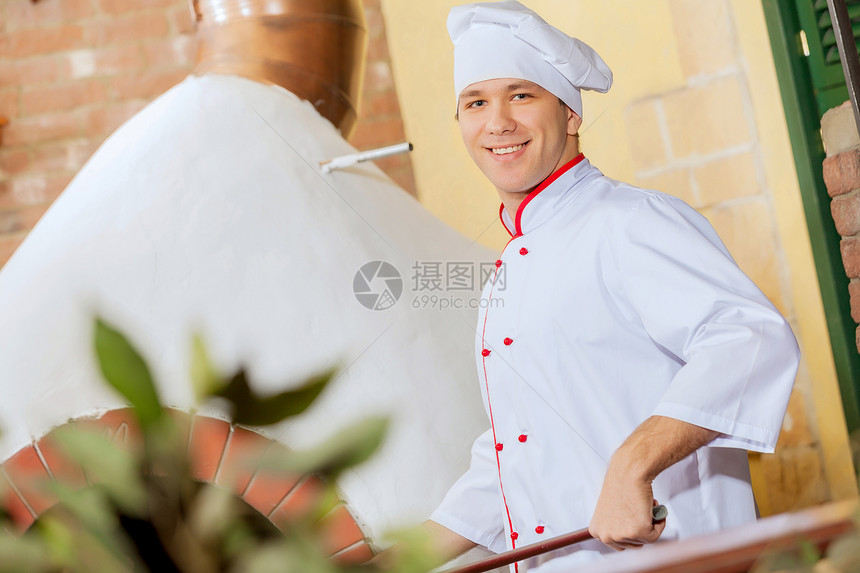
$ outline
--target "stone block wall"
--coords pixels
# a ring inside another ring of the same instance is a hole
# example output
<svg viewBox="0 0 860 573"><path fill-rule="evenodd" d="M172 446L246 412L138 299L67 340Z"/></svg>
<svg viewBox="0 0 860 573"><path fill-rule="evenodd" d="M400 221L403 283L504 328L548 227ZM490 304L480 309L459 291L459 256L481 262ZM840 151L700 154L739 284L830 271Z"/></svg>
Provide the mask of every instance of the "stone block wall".
<svg viewBox="0 0 860 573"><path fill-rule="evenodd" d="M189 0L1 0L0 5L0 123L7 122L0 130L0 267L4 264L56 197L109 134L158 95L182 80L191 71L196 49ZM369 39L368 57L360 117L350 142L361 150L405 141L396 91L393 84L384 25L378 0L364 0ZM402 187L414 195L415 186L409 157L402 155L381 161L380 166Z"/></svg>
<svg viewBox="0 0 860 573"><path fill-rule="evenodd" d="M766 177L765 138L757 123L749 69L739 40L740 31L734 3L726 0L668 0L684 82L630 103L624 112L636 185L668 192L689 203L709 219L744 272L750 276L798 332L798 322L792 303L791 283L780 244L772 185ZM833 498L826 477L826 462L812 406L812 379L804 364L799 372L775 455L751 454L751 469L759 507L764 516L814 505Z"/></svg>
<svg viewBox="0 0 860 573"><path fill-rule="evenodd" d="M742 267L783 313L787 315L783 278L780 274L771 202L763 176L761 154L743 62L739 50L725 47L736 45L734 24L726 2L675 0L670 2L686 86L653 95L630 105L626 111L627 129L631 136L631 155L635 164L636 183L644 187L658 189L678 196L708 217Z"/></svg>
<svg viewBox="0 0 860 573"><path fill-rule="evenodd" d="M824 178L827 190L831 198L831 211L837 231L841 237L840 248L843 262L847 276L850 280L848 287L850 295L851 316L855 322L860 323L860 140L850 103L846 102L842 106L829 110L822 120L822 135L824 140L827 156L823 164ZM860 352L860 325L856 331L857 352Z"/></svg>

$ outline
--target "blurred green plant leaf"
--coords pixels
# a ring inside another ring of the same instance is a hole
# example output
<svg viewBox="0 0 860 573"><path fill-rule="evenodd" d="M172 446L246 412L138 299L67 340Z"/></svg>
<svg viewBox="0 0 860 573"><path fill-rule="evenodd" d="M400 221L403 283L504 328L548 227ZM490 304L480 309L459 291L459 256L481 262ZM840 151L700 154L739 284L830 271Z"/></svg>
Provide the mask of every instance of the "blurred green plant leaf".
<svg viewBox="0 0 860 573"><path fill-rule="evenodd" d="M194 484L188 450L188 428L162 407L148 365L126 336L102 320L96 318L94 339L98 364L108 384L118 391L133 407L143 433L141 442L134 440L126 447L104 434L81 428L87 424L75 424L54 431L55 440L65 456L81 465L93 486L76 491L59 482L50 486L61 502L43 515L23 538L13 534L10 521L0 509L0 573L143 573L162 569L161 557L182 573L210 573L218 570L233 573L364 573L378 570L376 565L342 566L331 560L320 540L321 520L339 502L335 480L343 471L367 460L381 445L389 425L385 418L373 418L350 425L308 452L291 452L282 446L265 455L260 466L302 474L318 473L329 479L309 511L278 524L281 532L260 524L227 490ZM232 376L220 376L199 335L192 342L191 373L194 393L198 400L216 396L231 404L233 423L265 427L306 411L333 378L335 371L326 371L289 390L269 396L256 394L243 370ZM391 569L404 573L423 573L428 567L419 542Z"/></svg>
<svg viewBox="0 0 860 573"><path fill-rule="evenodd" d="M48 572L53 569L47 555L46 548L41 539L29 537L19 538L5 532L0 537L0 573L19 573L23 572L34 573Z"/></svg>
<svg viewBox="0 0 860 573"><path fill-rule="evenodd" d="M860 570L860 534L856 530L850 532L831 543L827 550L827 557L829 563L834 571L856 571Z"/></svg>
<svg viewBox="0 0 860 573"><path fill-rule="evenodd" d="M76 555L76 544L72 530L64 525L52 515L46 515L39 518L37 526L45 543L51 561L63 567L68 567L74 563Z"/></svg>
<svg viewBox="0 0 860 573"><path fill-rule="evenodd" d="M345 470L361 463L368 459L381 445L387 432L389 420L383 417L370 417L343 429L312 449L304 451L277 451L265 455L261 461L260 466L269 469L299 473L317 473L333 479Z"/></svg>
<svg viewBox="0 0 860 573"><path fill-rule="evenodd" d="M327 385L334 375L334 371L330 370L313 377L300 387L270 396L260 396L250 388L245 371L241 369L224 387L212 394L225 399L233 406L232 418L235 423L256 426L264 426L274 424L284 419L304 412L313 402Z"/></svg>
<svg viewBox="0 0 860 573"><path fill-rule="evenodd" d="M821 554L813 543L805 539L801 539L798 544L798 548L802 564L807 565L813 565L821 559Z"/></svg>
<svg viewBox="0 0 860 573"><path fill-rule="evenodd" d="M62 503L54 507L48 515L43 515L37 524L46 542L54 552L54 560L63 563L69 570L79 563L83 546L88 546L89 552L97 554L100 573L111 570L127 570L129 565L139 568L139 564L129 539L121 533L121 526L114 504L111 503L102 485L75 490L55 481L51 487ZM68 551L60 551L68 544Z"/></svg>
<svg viewBox="0 0 860 573"><path fill-rule="evenodd" d="M53 482L50 486L52 491L57 495L61 503L61 507L88 529L93 531L112 532L118 527L118 520L113 507L110 503L103 489L99 486L87 487L76 491L58 482Z"/></svg>
<svg viewBox="0 0 860 573"><path fill-rule="evenodd" d="M146 429L162 417L163 411L148 367L141 356L122 333L121 333L97 317L95 327L95 347L101 372L109 384L127 399L134 408L142 428Z"/></svg>
<svg viewBox="0 0 860 573"><path fill-rule="evenodd" d="M213 541L224 536L228 528L237 522L236 500L231 491L221 488L203 485L195 497L189 511L188 524L195 536L205 543Z"/></svg>
<svg viewBox="0 0 860 573"><path fill-rule="evenodd" d="M239 561L234 571L244 573L271 573L276 571L280 573L339 573L344 570L335 564L320 552L314 540L298 531L294 531L287 541L280 543L271 542L262 544L252 553L246 554Z"/></svg>
<svg viewBox="0 0 860 573"><path fill-rule="evenodd" d="M69 428L61 428L55 431L56 438L65 453L84 467L92 481L99 484L114 503L129 515L139 516L144 514L146 505L146 489L142 478L140 466L134 454L119 448L106 437L94 432Z"/></svg>
<svg viewBox="0 0 860 573"><path fill-rule="evenodd" d="M192 340L191 373L191 377L192 385L195 397L199 404L215 394L224 387L226 381L218 374L212 363L207 351L201 335L195 334Z"/></svg>
<svg viewBox="0 0 860 573"><path fill-rule="evenodd" d="M393 555L394 561L383 567L383 570L397 571L397 573L426 573L439 567L440 563L438 555L434 550L434 544L432 538L425 530L418 528L411 528L388 533L386 536L396 543L397 548Z"/></svg>
<svg viewBox="0 0 860 573"><path fill-rule="evenodd" d="M120 544L116 543L116 533L97 539L87 527L82 527L74 520L51 512L41 517L38 523L38 527L50 560L62 573L88 573L96 566L100 573L123 573L128 571L128 557L119 550Z"/></svg>

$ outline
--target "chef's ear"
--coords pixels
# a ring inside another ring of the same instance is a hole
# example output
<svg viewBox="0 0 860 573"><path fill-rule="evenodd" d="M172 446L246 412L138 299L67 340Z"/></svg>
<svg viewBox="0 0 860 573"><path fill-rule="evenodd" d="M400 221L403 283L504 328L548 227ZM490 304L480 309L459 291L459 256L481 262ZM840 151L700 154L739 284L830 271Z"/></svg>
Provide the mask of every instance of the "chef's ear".
<svg viewBox="0 0 860 573"><path fill-rule="evenodd" d="M568 120L567 123L567 134L571 136L577 136L582 123L582 118L577 114L569 107L567 107Z"/></svg>

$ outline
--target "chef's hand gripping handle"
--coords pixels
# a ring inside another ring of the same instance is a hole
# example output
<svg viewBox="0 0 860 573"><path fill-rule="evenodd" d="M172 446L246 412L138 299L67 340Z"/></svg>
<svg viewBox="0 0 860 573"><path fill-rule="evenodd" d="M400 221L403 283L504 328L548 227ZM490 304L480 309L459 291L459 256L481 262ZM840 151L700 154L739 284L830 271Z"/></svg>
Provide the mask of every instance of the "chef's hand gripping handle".
<svg viewBox="0 0 860 573"><path fill-rule="evenodd" d="M441 573L480 573L488 571L564 547L576 544L593 538L586 528L580 530L512 550L457 568L444 571ZM655 505L652 509L652 518L655 524L664 520L668 517L668 509L663 505Z"/></svg>

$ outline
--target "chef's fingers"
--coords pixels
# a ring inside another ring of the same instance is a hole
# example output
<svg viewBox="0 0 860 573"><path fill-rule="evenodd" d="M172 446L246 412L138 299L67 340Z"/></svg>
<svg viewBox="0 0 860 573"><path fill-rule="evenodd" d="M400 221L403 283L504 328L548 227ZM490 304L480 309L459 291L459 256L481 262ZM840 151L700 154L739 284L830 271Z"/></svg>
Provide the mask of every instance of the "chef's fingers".
<svg viewBox="0 0 860 573"><path fill-rule="evenodd" d="M653 526L657 534L655 540L660 537L665 529L667 522L668 517L664 517L663 519L654 523Z"/></svg>
<svg viewBox="0 0 860 573"><path fill-rule="evenodd" d="M621 540L615 541L605 544L614 550L618 551L622 551L630 549L638 549L642 547L647 544L640 540L632 539L625 539Z"/></svg>

